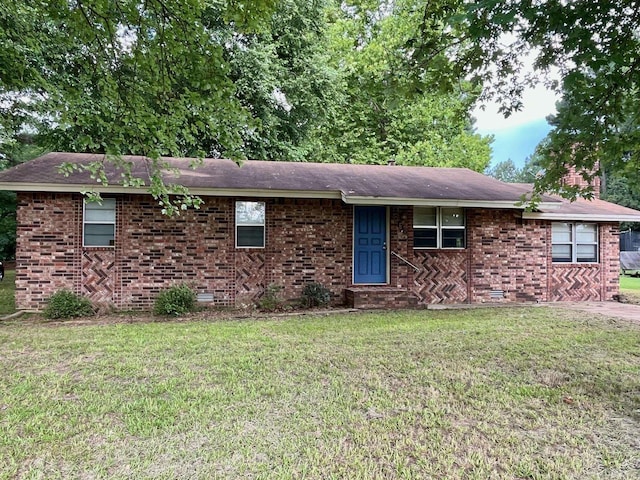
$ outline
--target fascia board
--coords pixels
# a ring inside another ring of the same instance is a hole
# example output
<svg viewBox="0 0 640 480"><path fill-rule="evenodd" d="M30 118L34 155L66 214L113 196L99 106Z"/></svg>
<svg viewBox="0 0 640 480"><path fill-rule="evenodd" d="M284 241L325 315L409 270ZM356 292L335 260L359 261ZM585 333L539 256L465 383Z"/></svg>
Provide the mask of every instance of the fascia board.
<svg viewBox="0 0 640 480"><path fill-rule="evenodd" d="M540 212L523 212L523 219L535 220L539 219L544 220L569 221L602 222L640 222L640 215L624 215L588 214L576 214Z"/></svg>
<svg viewBox="0 0 640 480"><path fill-rule="evenodd" d="M92 192L111 194L121 193L126 194L149 194L147 187L125 187L117 185L84 184L48 184L16 183L0 182L0 190L20 192L52 192L69 193ZM205 196L230 196L284 198L315 198L340 199L342 194L338 191L305 191L261 189L223 189L201 188L188 188L190 194Z"/></svg>
<svg viewBox="0 0 640 480"><path fill-rule="evenodd" d="M342 199L346 204L361 205L388 205L411 206L429 206L452 207L482 208L493 209L517 209L524 210L526 206L520 205L519 201L495 200L497 201L485 200L440 199L395 198L393 197L377 197L359 196L343 195ZM552 209L561 206L560 202L556 203L545 202L537 204L541 207Z"/></svg>
<svg viewBox="0 0 640 480"><path fill-rule="evenodd" d="M237 197L235 196L250 197L281 198L306 198L311 199L315 198L328 199L340 199L341 195L339 191L309 191L287 190L263 189L222 189L188 188L189 193L202 196L216 196ZM144 190L139 193L146 193Z"/></svg>

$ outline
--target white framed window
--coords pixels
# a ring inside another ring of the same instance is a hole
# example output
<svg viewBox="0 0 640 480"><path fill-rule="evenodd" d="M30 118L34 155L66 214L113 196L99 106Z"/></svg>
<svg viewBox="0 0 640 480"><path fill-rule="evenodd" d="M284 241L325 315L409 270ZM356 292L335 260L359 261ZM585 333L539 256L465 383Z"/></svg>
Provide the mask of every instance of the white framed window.
<svg viewBox="0 0 640 480"><path fill-rule="evenodd" d="M558 263L598 263L598 229L596 224L583 223L555 222L552 225L552 261Z"/></svg>
<svg viewBox="0 0 640 480"><path fill-rule="evenodd" d="M83 223L83 245L97 247L110 247L115 245L116 207L116 200L113 198L103 198L101 202L84 200Z"/></svg>
<svg viewBox="0 0 640 480"><path fill-rule="evenodd" d="M265 202L237 201L235 210L236 220L236 247L247 248L264 248L265 244Z"/></svg>
<svg viewBox="0 0 640 480"><path fill-rule="evenodd" d="M414 207L413 225L414 237L414 248L419 249L424 248L461 249L466 247L466 226L464 209L456 207Z"/></svg>

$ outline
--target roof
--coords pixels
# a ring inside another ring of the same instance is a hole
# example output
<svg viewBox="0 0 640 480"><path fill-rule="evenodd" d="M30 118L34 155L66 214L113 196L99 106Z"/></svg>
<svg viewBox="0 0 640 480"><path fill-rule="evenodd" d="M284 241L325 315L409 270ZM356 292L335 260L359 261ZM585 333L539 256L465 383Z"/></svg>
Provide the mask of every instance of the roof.
<svg viewBox="0 0 640 480"><path fill-rule="evenodd" d="M178 183L189 188L190 192L196 195L311 198L340 198L347 204L390 205L426 205L525 209L519 203L525 187L521 184L508 184L465 168L448 168L285 162L259 161L245 161L240 165L228 159L205 159L200 162L190 158L163 158L175 171L166 171L164 177L166 183ZM82 168L66 176L59 173L59 166L66 162L78 165L85 165L106 160L104 154L50 153L0 173L0 189L16 191L80 192L93 191L104 193L146 193L144 187L122 186L122 171L109 162L104 163L109 185L105 186L91 178L91 174ZM546 218L539 215L567 212L582 215L581 203L570 204L558 197L544 196L537 212L524 212L532 218ZM601 201L594 201L598 212L606 217L606 221L640 220L640 212ZM133 175L149 182L149 159L139 156L123 156L122 161L131 163ZM593 208L585 208L592 213Z"/></svg>
<svg viewBox="0 0 640 480"><path fill-rule="evenodd" d="M628 251L620 251L620 262L622 270L640 270L640 252Z"/></svg>
<svg viewBox="0 0 640 480"><path fill-rule="evenodd" d="M640 221L640 211L595 198L591 200L579 197L574 202L557 195L551 195L549 196L561 204L559 206L551 209L544 205L540 206L536 211L527 211L523 213L523 218L528 219L535 219L585 221L590 221L594 222L601 221L620 221L636 222ZM533 184L513 184L521 189L522 193L532 192Z"/></svg>

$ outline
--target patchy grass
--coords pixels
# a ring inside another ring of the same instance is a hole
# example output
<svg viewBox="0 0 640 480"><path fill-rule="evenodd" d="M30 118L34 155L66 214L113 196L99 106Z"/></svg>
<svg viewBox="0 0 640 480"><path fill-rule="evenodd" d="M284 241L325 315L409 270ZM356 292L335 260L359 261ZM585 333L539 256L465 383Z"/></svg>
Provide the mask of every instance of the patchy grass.
<svg viewBox="0 0 640 480"><path fill-rule="evenodd" d="M0 478L203 478L406 478L527 479L638 478L640 465L640 326L544 307L362 314L247 321L142 323L87 326L12 321L0 325Z"/></svg>
<svg viewBox="0 0 640 480"><path fill-rule="evenodd" d="M16 310L14 294L15 290L15 270L6 270L4 279L0 283L0 316L14 313Z"/></svg>

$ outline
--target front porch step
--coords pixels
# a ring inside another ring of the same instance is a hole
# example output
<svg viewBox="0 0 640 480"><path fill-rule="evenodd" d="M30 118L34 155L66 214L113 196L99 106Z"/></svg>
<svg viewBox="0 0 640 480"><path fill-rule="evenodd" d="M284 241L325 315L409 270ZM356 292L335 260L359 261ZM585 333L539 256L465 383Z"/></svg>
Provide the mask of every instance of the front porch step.
<svg viewBox="0 0 640 480"><path fill-rule="evenodd" d="M400 288L384 286L364 286L360 287L350 287L345 290L346 300L346 305L352 308L361 309L387 309L410 308L415 308L418 303L418 299L412 292L405 288Z"/></svg>

